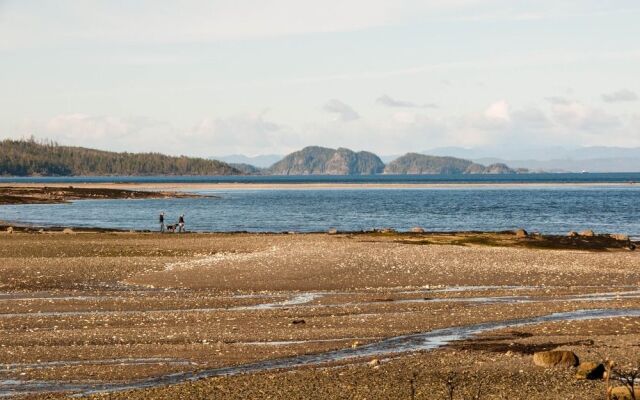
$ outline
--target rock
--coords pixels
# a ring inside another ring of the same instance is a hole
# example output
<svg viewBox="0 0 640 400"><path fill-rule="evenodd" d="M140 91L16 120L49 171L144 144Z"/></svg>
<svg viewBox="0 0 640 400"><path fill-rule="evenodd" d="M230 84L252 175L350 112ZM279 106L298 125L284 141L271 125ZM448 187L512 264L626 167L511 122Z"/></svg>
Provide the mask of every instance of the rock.
<svg viewBox="0 0 640 400"><path fill-rule="evenodd" d="M578 367L576 373L576 378L579 379L596 380L604 378L605 367L602 363L588 362L582 362Z"/></svg>
<svg viewBox="0 0 640 400"><path fill-rule="evenodd" d="M381 233L394 233L396 232L395 229L391 228L383 228L378 231Z"/></svg>
<svg viewBox="0 0 640 400"><path fill-rule="evenodd" d="M610 237L616 240L621 241L625 241L625 242L629 241L629 236L624 234L611 234Z"/></svg>
<svg viewBox="0 0 640 400"><path fill-rule="evenodd" d="M306 324L306 321L303 319L295 319L297 320L293 320L292 323L293 325L297 325Z"/></svg>
<svg viewBox="0 0 640 400"><path fill-rule="evenodd" d="M63 231L64 234L72 234L75 232L70 228L64 228Z"/></svg>
<svg viewBox="0 0 640 400"><path fill-rule="evenodd" d="M358 348L356 347L360 346L361 343L359 341L355 341L353 342L351 347L354 348Z"/></svg>
<svg viewBox="0 0 640 400"><path fill-rule="evenodd" d="M612 400L632 400L631 392L627 387L623 386L619 386L611 389L609 398ZM640 388L635 388L634 390L636 399L640 399Z"/></svg>
<svg viewBox="0 0 640 400"><path fill-rule="evenodd" d="M373 367L378 366L380 365L380 361L377 359L372 359L369 363L368 361L368 366Z"/></svg>
<svg viewBox="0 0 640 400"><path fill-rule="evenodd" d="M579 236L577 232L573 231L569 231L571 232L568 232L567 236L570 237L574 238Z"/></svg>
<svg viewBox="0 0 640 400"><path fill-rule="evenodd" d="M12 227L8 227L6 230L6 231L8 234L12 234L14 232L14 228Z"/></svg>
<svg viewBox="0 0 640 400"><path fill-rule="evenodd" d="M334 235L338 233L337 229L333 228L329 229L327 233L331 235Z"/></svg>
<svg viewBox="0 0 640 400"><path fill-rule="evenodd" d="M423 233L426 231L423 228L419 227L415 226L417 227L412 227L410 230L410 232L415 233Z"/></svg>
<svg viewBox="0 0 640 400"><path fill-rule="evenodd" d="M516 236L516 238L520 239L529 237L528 236L528 234L526 230L522 229L518 229L514 232Z"/></svg>
<svg viewBox="0 0 640 400"><path fill-rule="evenodd" d="M545 351L543 352L538 352L534 353L533 357L533 361L535 365L548 368L553 367L559 367L563 368L574 367L579 364L579 360L576 354L570 351Z"/></svg>
<svg viewBox="0 0 640 400"><path fill-rule="evenodd" d="M595 235L594 231L590 229L581 231L579 235L585 237L594 237Z"/></svg>

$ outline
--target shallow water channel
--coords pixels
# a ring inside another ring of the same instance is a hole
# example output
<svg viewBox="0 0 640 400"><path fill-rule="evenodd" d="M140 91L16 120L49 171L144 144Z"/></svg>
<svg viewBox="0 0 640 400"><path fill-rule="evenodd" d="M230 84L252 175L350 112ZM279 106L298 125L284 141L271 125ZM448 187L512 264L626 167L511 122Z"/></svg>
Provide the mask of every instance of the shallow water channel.
<svg viewBox="0 0 640 400"><path fill-rule="evenodd" d="M410 352L432 350L446 345L454 341L467 339L474 335L491 330L560 321L569 321L624 317L640 317L640 309L591 309L557 313L534 317L495 322L488 322L464 326L444 328L416 334L393 337L363 346L325 352L317 354L305 355L262 361L238 366L209 369L193 372L182 372L125 383L105 383L91 384L50 381L31 381L9 380L0 381L0 396L10 396L38 392L69 392L74 396L83 396L91 394L149 388L212 377L251 373L278 369L320 365L325 363L371 357L381 357Z"/></svg>

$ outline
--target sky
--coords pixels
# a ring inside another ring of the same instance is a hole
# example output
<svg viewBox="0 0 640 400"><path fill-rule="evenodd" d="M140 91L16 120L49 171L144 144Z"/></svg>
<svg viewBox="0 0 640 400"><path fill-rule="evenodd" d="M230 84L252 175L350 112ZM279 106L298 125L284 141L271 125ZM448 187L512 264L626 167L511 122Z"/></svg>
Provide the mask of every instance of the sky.
<svg viewBox="0 0 640 400"><path fill-rule="evenodd" d="M282 154L310 145L368 150L384 155L444 147L494 148L497 156L551 146L640 146L640 3L636 0L320 0L179 0L0 0L0 138L19 138L33 135L66 144L120 151L151 151L192 156Z"/></svg>

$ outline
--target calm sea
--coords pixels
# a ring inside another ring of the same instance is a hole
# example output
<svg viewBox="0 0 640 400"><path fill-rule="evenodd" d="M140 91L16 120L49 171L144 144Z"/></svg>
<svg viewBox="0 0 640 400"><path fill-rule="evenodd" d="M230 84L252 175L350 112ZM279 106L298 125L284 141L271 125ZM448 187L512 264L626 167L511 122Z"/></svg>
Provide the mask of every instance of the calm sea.
<svg viewBox="0 0 640 400"><path fill-rule="evenodd" d="M431 176L293 177L95 177L53 178L0 178L0 183L23 182L253 182L264 183L303 182L431 183L550 183L542 187L507 185L487 187L467 187L402 189L272 190L211 190L200 193L216 194L219 198L136 200L88 200L56 205L24 205L0 206L0 220L54 226L75 226L132 229L157 229L157 214L164 210L170 223L184 212L188 230L198 231L322 231L332 228L351 231L387 227L404 230L417 226L436 231L477 230L507 230L522 227L528 230L546 233L565 233L571 230L593 229L598 232L619 232L640 238L640 186L632 183L640 181L640 173L623 174L535 174L525 175ZM621 185L608 186L601 183L625 183ZM573 182L581 185L559 185Z"/></svg>

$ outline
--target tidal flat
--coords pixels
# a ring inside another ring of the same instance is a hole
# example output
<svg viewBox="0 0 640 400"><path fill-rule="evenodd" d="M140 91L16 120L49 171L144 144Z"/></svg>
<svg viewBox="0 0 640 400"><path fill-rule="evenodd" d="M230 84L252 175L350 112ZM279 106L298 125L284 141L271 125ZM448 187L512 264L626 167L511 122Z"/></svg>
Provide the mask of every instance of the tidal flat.
<svg viewBox="0 0 640 400"><path fill-rule="evenodd" d="M623 241L606 238L520 238L510 233L406 234L388 233L286 234L164 234L130 232L17 232L0 234L0 395L24 398L61 398L71 395L120 399L176 398L217 399L446 399L452 386L455 398L508 399L567 399L604 398L605 388L603 381L576 380L574 369L546 369L533 365L533 352L558 349L574 351L583 361L615 360L620 366L635 362L640 335L640 255Z"/></svg>

